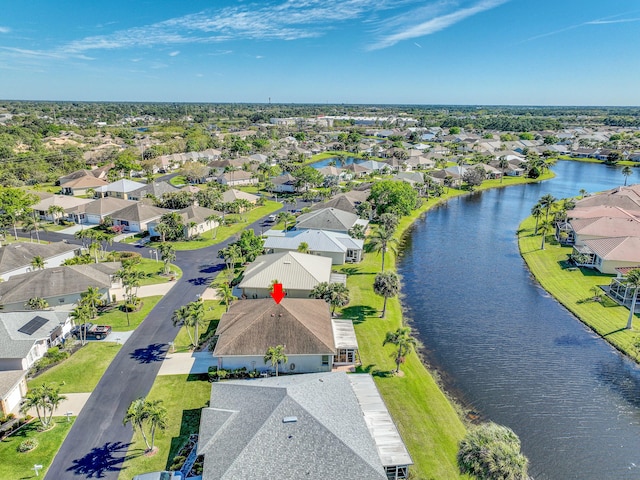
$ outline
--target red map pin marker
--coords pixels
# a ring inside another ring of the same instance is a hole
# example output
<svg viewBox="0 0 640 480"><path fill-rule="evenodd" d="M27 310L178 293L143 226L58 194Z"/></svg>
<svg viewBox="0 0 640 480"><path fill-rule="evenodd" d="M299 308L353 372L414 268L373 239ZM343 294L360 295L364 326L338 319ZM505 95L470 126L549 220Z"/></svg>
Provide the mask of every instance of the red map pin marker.
<svg viewBox="0 0 640 480"><path fill-rule="evenodd" d="M277 283L273 284L273 290L271 293L271 295L274 300L278 305L284 297L286 295L283 291L283 287L281 283Z"/></svg>

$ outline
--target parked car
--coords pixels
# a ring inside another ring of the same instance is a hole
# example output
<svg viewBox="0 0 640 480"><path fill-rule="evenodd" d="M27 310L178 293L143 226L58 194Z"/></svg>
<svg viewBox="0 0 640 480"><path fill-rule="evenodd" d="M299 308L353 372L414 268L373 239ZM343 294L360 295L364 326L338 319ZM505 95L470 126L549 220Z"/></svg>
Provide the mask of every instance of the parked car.
<svg viewBox="0 0 640 480"><path fill-rule="evenodd" d="M277 218L277 216L273 214L272 214L267 217L267 222L275 222Z"/></svg>
<svg viewBox="0 0 640 480"><path fill-rule="evenodd" d="M108 334L112 332L112 327L108 325L95 325L92 323L85 323L80 325L74 326L71 331L71 334L74 339L78 339L84 336L87 340L90 339L101 340L107 337Z"/></svg>

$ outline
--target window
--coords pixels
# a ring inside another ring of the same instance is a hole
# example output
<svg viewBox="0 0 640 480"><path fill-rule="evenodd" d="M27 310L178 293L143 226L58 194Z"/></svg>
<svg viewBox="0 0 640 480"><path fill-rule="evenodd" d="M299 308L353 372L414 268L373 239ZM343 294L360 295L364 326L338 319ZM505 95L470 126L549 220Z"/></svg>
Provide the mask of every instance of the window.
<svg viewBox="0 0 640 480"><path fill-rule="evenodd" d="M329 356L327 355L322 355L322 366L328 366L329 364Z"/></svg>

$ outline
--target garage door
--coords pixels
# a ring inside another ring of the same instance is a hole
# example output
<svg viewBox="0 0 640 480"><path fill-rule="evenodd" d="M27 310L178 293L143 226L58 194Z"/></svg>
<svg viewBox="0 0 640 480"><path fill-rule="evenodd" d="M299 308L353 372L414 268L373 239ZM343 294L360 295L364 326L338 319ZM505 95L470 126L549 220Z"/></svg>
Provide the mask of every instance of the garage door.
<svg viewBox="0 0 640 480"><path fill-rule="evenodd" d="M19 385L16 385L7 398L6 403L7 408L9 412L14 410L19 405L21 401L21 397Z"/></svg>

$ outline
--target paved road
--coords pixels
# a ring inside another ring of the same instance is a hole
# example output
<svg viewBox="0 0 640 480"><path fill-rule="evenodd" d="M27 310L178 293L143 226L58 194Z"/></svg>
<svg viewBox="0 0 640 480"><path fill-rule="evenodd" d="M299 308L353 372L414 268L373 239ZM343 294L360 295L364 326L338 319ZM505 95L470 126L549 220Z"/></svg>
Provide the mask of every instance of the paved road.
<svg viewBox="0 0 640 480"><path fill-rule="evenodd" d="M45 480L59 480L83 478L117 479L132 439L132 428L122 426L122 420L132 400L147 395L161 366L168 349L168 343L174 340L179 330L170 320L173 311L202 294L218 271L224 268L224 262L216 257L218 250L225 247L236 238L231 239L201 250L177 252L176 264L183 270L183 276L171 290L165 295L124 345L103 376L78 417L47 473ZM261 219L246 227L259 232L263 224ZM119 244L113 248L140 251L136 246ZM55 241L61 238L59 234L47 233L44 239Z"/></svg>

